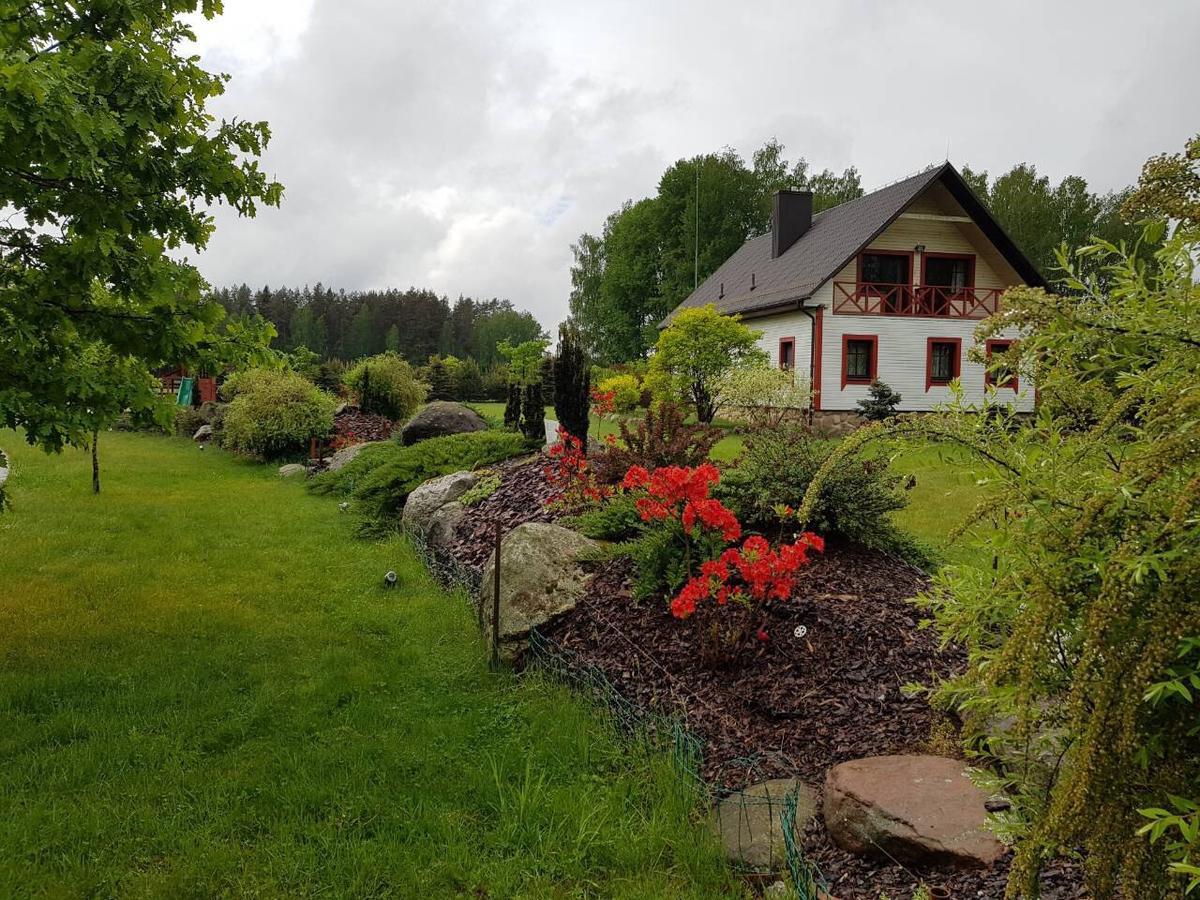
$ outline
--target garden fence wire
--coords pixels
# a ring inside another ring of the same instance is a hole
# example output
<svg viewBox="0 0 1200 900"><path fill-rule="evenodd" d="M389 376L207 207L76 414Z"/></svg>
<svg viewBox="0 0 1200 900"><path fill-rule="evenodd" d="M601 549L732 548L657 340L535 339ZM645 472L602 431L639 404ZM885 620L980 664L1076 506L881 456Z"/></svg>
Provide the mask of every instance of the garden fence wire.
<svg viewBox="0 0 1200 900"><path fill-rule="evenodd" d="M766 778L758 772L769 754L731 760L710 783L702 774L703 744L680 716L665 716L627 699L602 670L538 630L532 629L524 662L528 670L537 671L589 698L630 744L644 751L667 753L678 776L693 794L697 804L712 809L713 825L719 835L735 834L740 857L758 860L758 866L747 866L748 872L762 875L759 865L771 871L782 861L795 900L815 900L827 896L828 887L817 867L804 853L800 836L806 822L800 821L800 790L798 785L780 795L772 796L724 787L722 773L731 770L740 773L742 781L753 784ZM409 541L435 579L447 588L463 591L482 626L482 571L430 546L419 532L406 530ZM783 838L780 847L776 831L767 824L777 819Z"/></svg>

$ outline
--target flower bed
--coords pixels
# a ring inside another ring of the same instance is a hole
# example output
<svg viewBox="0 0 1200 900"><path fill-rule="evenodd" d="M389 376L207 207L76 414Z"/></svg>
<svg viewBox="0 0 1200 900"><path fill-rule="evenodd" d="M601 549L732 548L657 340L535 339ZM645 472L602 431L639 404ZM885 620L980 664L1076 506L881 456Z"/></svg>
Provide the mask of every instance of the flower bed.
<svg viewBox="0 0 1200 900"><path fill-rule="evenodd" d="M700 652L715 622L701 613L716 610L720 591L733 582L745 551L744 535L725 554L726 578L709 565L704 584L669 595L701 607L695 615L659 596L636 600L634 563L623 555L601 565L582 604L542 629L546 637L582 667L595 667L629 702L666 715L681 715L703 747L702 777L719 789L738 789L769 778L798 776L819 789L830 766L862 757L899 753L954 753L958 723L902 688L950 672L964 663L960 651L940 648L933 632L918 628L919 613L906 601L928 585L927 577L916 568L885 554L837 541L805 560L785 601L762 604L752 637L719 664ZM847 854L832 844L817 817L805 836L804 852L819 864L839 900L874 900L884 891L895 900L910 898L919 880L954 897L1003 897L1007 860L991 871L961 872L947 868L905 868ZM552 476L561 453L497 465L502 484L495 492L468 511L448 549L458 562L478 572L492 552L497 521L505 532L526 521L553 521L563 516L561 484ZM732 523L678 472L679 504L661 508L671 490L648 490L649 481L636 472L628 490L646 490L642 508L655 521L683 522L688 501L697 504L687 519L732 540ZM1043 897L1054 900L1078 897L1079 873L1071 866L1053 865L1043 877ZM773 580L747 572L746 588ZM763 558L779 562L785 543ZM694 478L707 484L710 472Z"/></svg>

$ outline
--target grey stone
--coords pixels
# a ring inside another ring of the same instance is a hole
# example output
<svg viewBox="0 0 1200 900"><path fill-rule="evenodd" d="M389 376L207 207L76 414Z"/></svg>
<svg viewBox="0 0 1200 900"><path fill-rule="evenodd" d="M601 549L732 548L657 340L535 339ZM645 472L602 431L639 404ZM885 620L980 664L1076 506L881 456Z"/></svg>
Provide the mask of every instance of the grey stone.
<svg viewBox="0 0 1200 900"><path fill-rule="evenodd" d="M306 475L306 466L300 464L286 464L279 468L278 473L281 478L289 478Z"/></svg>
<svg viewBox="0 0 1200 900"><path fill-rule="evenodd" d="M446 548L453 540L458 526L466 514L466 508L459 501L451 501L437 509L430 518L426 538L427 543L431 548L438 550Z"/></svg>
<svg viewBox="0 0 1200 900"><path fill-rule="evenodd" d="M903 863L951 865L962 868L989 868L1006 852L1003 844L985 828L987 794L971 782L964 761L941 757L916 755L871 757L844 763L830 769L826 778L823 811L827 831L838 846L851 853L895 858Z"/></svg>
<svg viewBox="0 0 1200 900"><path fill-rule="evenodd" d="M365 442L342 448L331 456L326 466L326 472L337 472L350 462L365 448L379 442Z"/></svg>
<svg viewBox="0 0 1200 900"><path fill-rule="evenodd" d="M347 402L342 402L336 406L334 413L335 418L349 412L352 413L359 411L359 407L355 404Z"/></svg>
<svg viewBox="0 0 1200 900"><path fill-rule="evenodd" d="M204 442L210 440L213 435L213 427L209 424L204 424L199 427L193 436L193 440L199 442Z"/></svg>
<svg viewBox="0 0 1200 900"><path fill-rule="evenodd" d="M427 405L414 416L402 429L401 438L403 445L409 445L432 437L488 430L488 424L478 413L462 404L448 401L435 401Z"/></svg>
<svg viewBox="0 0 1200 900"><path fill-rule="evenodd" d="M574 608L585 592L589 575L585 562L599 547L595 541L561 526L544 523L524 523L504 536L500 550L500 635L502 656L510 660L518 655L530 630ZM480 598L485 634L491 635L494 598L494 576L498 562L494 552L484 568Z"/></svg>
<svg viewBox="0 0 1200 900"><path fill-rule="evenodd" d="M815 790L796 779L782 778L756 784L742 792L725 798L717 805L711 825L713 832L722 844L727 858L735 864L763 871L778 871L786 864L786 851L781 819L787 795L794 790L797 798L794 838L798 840L807 823L815 818L819 804Z"/></svg>
<svg viewBox="0 0 1200 900"><path fill-rule="evenodd" d="M444 505L455 500L478 482L478 475L472 472L462 471L430 480L419 486L409 494L402 513L402 520L404 528L422 539L427 539L434 514Z"/></svg>

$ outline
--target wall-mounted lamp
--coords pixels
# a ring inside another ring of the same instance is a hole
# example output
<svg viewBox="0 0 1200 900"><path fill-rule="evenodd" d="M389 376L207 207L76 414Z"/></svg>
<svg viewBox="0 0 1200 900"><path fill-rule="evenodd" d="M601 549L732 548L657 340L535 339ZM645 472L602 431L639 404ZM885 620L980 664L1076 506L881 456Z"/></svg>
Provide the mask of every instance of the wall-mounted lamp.
<svg viewBox="0 0 1200 900"><path fill-rule="evenodd" d="M926 247L922 244L917 244L914 249L916 253L921 254L925 252Z"/></svg>

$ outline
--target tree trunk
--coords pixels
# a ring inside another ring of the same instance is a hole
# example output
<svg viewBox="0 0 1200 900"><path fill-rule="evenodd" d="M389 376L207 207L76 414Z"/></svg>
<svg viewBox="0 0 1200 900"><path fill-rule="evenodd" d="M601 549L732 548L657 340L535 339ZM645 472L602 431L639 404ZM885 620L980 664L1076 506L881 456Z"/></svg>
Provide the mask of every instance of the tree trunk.
<svg viewBox="0 0 1200 900"><path fill-rule="evenodd" d="M94 494L100 494L100 483L98 453L98 429L94 429L91 444L92 474L92 485Z"/></svg>

